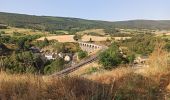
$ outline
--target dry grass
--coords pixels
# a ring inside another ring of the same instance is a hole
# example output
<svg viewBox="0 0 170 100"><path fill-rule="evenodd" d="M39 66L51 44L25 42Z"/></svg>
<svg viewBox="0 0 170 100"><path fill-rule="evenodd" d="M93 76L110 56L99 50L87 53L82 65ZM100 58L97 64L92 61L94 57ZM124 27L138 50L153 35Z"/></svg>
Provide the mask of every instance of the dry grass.
<svg viewBox="0 0 170 100"><path fill-rule="evenodd" d="M131 37L112 37L113 39L117 41L122 40L131 39Z"/></svg>
<svg viewBox="0 0 170 100"><path fill-rule="evenodd" d="M82 37L82 41L87 42L91 39L91 40L96 42L99 41L106 41L107 39L111 39L111 38L107 36L108 37L100 36L93 36L89 35L85 35L83 36Z"/></svg>
<svg viewBox="0 0 170 100"><path fill-rule="evenodd" d="M93 68L97 68L97 70L100 66L101 67L97 62L93 62L89 64L83 66L71 73L70 72L70 76L80 76L87 73L89 70L89 69L93 67Z"/></svg>
<svg viewBox="0 0 170 100"><path fill-rule="evenodd" d="M44 34L42 32L37 30L33 31L32 29L21 28L17 28L11 27L8 29L0 29L0 31L4 31L6 33L10 35L11 34L14 32L17 32L25 34ZM47 34L48 34L48 32L44 32Z"/></svg>
<svg viewBox="0 0 170 100"><path fill-rule="evenodd" d="M93 74L86 77L88 79L102 83L107 84L109 84L122 77L128 74L133 72L133 70L134 69L130 68L120 67L122 68L118 68L111 70L113 71L106 71L99 73Z"/></svg>
<svg viewBox="0 0 170 100"><path fill-rule="evenodd" d="M141 74L135 73L134 68L124 67L117 68L111 71L107 71L93 74L85 76L84 78L75 76L71 77L54 78L47 76L41 76L25 74L26 75L11 75L1 72L0 75L0 99L3 100L60 100L145 100L143 99L150 100L170 100L170 72L167 57L167 52L162 50L162 44L159 44L153 53L151 54L149 62L150 68L143 70L147 72Z"/></svg>
<svg viewBox="0 0 170 100"><path fill-rule="evenodd" d="M98 83L92 82L92 81L81 78L73 77L75 78L60 78L62 79L56 78L52 78L46 77L42 78L41 76L27 75L8 75L4 73L1 73L0 84L0 99L3 100L57 100L82 100L97 99L101 99L101 100L105 98L111 100L111 96L109 97L107 93L110 91L109 86Z"/></svg>
<svg viewBox="0 0 170 100"><path fill-rule="evenodd" d="M132 37L112 37L112 38L109 36L93 36L89 35L85 35L83 36L82 37L82 41L87 42L91 39L91 40L96 42L105 41L109 39L110 40L114 39L115 40L117 41L120 40L130 39Z"/></svg>
<svg viewBox="0 0 170 100"><path fill-rule="evenodd" d="M148 74L153 74L151 75L155 74L160 73L165 73L170 70L170 66L168 62L169 62L169 55L170 53L168 52L163 49L165 44L163 42L158 44L157 44L154 51L153 52L150 56L148 62L146 63L150 66L144 71Z"/></svg>
<svg viewBox="0 0 170 100"><path fill-rule="evenodd" d="M76 33L76 34L83 35L87 34L88 33L92 32L96 33L100 35L105 35L106 33L105 34L104 29L88 29L90 30L81 31Z"/></svg>
<svg viewBox="0 0 170 100"><path fill-rule="evenodd" d="M43 76L45 77L33 75L10 75L3 73L0 74L0 99L3 100L57 100L92 100L90 99L99 100L125 100L134 100L138 99L141 100L145 99L148 100L163 99L165 95L163 94L167 91L165 87L169 84L165 85L165 84L161 85L161 84L164 80L162 81L156 81L151 78L136 74L131 71L131 69L127 68L124 68L120 69L116 69L115 71L111 71L108 73L104 73L103 76L99 76L95 77L95 76L91 79L76 77L54 78ZM158 77L156 77L160 80L164 77L162 76Z"/></svg>
<svg viewBox="0 0 170 100"><path fill-rule="evenodd" d="M74 35L61 35L57 36L47 36L46 38L49 40L57 40L59 42L75 42L74 38L73 40ZM43 41L45 37L40 37L42 38L36 39L39 41Z"/></svg>

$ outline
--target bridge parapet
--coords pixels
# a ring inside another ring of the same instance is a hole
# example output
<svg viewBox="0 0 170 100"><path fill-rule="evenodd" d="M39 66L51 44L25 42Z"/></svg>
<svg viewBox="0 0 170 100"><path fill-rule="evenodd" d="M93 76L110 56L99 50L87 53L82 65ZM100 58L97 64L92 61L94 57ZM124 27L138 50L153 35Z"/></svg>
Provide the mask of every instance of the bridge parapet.
<svg viewBox="0 0 170 100"><path fill-rule="evenodd" d="M103 46L91 43L82 42L78 42L79 44L79 45L83 51L88 51L86 52L91 53L95 51L99 50L103 48Z"/></svg>

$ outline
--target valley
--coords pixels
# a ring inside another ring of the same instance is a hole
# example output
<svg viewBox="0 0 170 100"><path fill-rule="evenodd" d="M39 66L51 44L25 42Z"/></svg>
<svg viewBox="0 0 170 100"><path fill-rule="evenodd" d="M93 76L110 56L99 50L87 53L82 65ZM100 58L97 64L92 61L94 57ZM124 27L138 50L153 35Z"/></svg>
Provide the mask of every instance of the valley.
<svg viewBox="0 0 170 100"><path fill-rule="evenodd" d="M77 18L45 16L40 16L19 14L5 13L0 12L0 92L0 99L19 99L24 100L27 98L33 100L40 100L47 99L51 100L55 99L68 100L91 100L91 98L98 100L114 100L112 99L121 100L133 100L146 98L146 100L161 100L164 98L170 98L170 80L169 82L170 75L170 26L169 21L151 20L143 20L121 21L113 22L81 19Z"/></svg>

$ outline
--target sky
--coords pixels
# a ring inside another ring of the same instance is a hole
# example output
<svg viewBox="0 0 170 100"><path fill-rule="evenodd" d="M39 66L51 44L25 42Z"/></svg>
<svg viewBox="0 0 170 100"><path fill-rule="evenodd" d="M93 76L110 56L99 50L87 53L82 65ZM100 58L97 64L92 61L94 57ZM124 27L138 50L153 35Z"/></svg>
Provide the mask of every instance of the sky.
<svg viewBox="0 0 170 100"><path fill-rule="evenodd" d="M35 15L53 16L68 17L72 17L88 19L95 20L116 21L133 20L137 19L158 20L170 20L170 0L0 0L0 12L4 12L17 13Z"/></svg>

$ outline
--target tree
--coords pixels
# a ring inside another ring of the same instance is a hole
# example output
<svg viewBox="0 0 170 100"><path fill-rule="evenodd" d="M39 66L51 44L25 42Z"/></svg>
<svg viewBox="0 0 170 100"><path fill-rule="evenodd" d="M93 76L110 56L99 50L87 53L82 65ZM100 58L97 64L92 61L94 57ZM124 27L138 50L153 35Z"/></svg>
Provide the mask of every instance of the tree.
<svg viewBox="0 0 170 100"><path fill-rule="evenodd" d="M117 66L122 63L124 62L124 58L123 58L121 53L119 51L119 47L114 43L113 43L110 48L105 51L99 55L99 63L102 64L105 69L110 69Z"/></svg>
<svg viewBox="0 0 170 100"><path fill-rule="evenodd" d="M76 35L78 34L74 35L73 39L76 41L79 41L77 40L81 39L81 35Z"/></svg>
<svg viewBox="0 0 170 100"><path fill-rule="evenodd" d="M24 47L24 42L26 42L22 39L20 39L17 43L19 49L23 49Z"/></svg>
<svg viewBox="0 0 170 100"><path fill-rule="evenodd" d="M64 69L64 60L60 58L57 58L57 59L51 62L49 62L51 63L44 68L44 73L47 74L52 74L53 73L61 70Z"/></svg>
<svg viewBox="0 0 170 100"><path fill-rule="evenodd" d="M167 43L165 46L165 47L169 53L170 51L170 43Z"/></svg>
<svg viewBox="0 0 170 100"><path fill-rule="evenodd" d="M4 31L0 31L0 36L1 38L2 34L6 34L5 33Z"/></svg>
<svg viewBox="0 0 170 100"><path fill-rule="evenodd" d="M43 43L44 46L48 46L49 44L49 42L47 38L45 36Z"/></svg>
<svg viewBox="0 0 170 100"><path fill-rule="evenodd" d="M2 54L9 52L7 51L11 51L5 46L7 45L4 45L4 44L0 42L0 55L4 55Z"/></svg>
<svg viewBox="0 0 170 100"><path fill-rule="evenodd" d="M135 59L135 54L129 54L127 58L129 62L129 63L133 63Z"/></svg>
<svg viewBox="0 0 170 100"><path fill-rule="evenodd" d="M93 42L91 37L89 41L89 42Z"/></svg>
<svg viewBox="0 0 170 100"><path fill-rule="evenodd" d="M78 53L78 57L80 60L86 57L88 56L86 55L88 55L86 51L84 51L80 50Z"/></svg>

